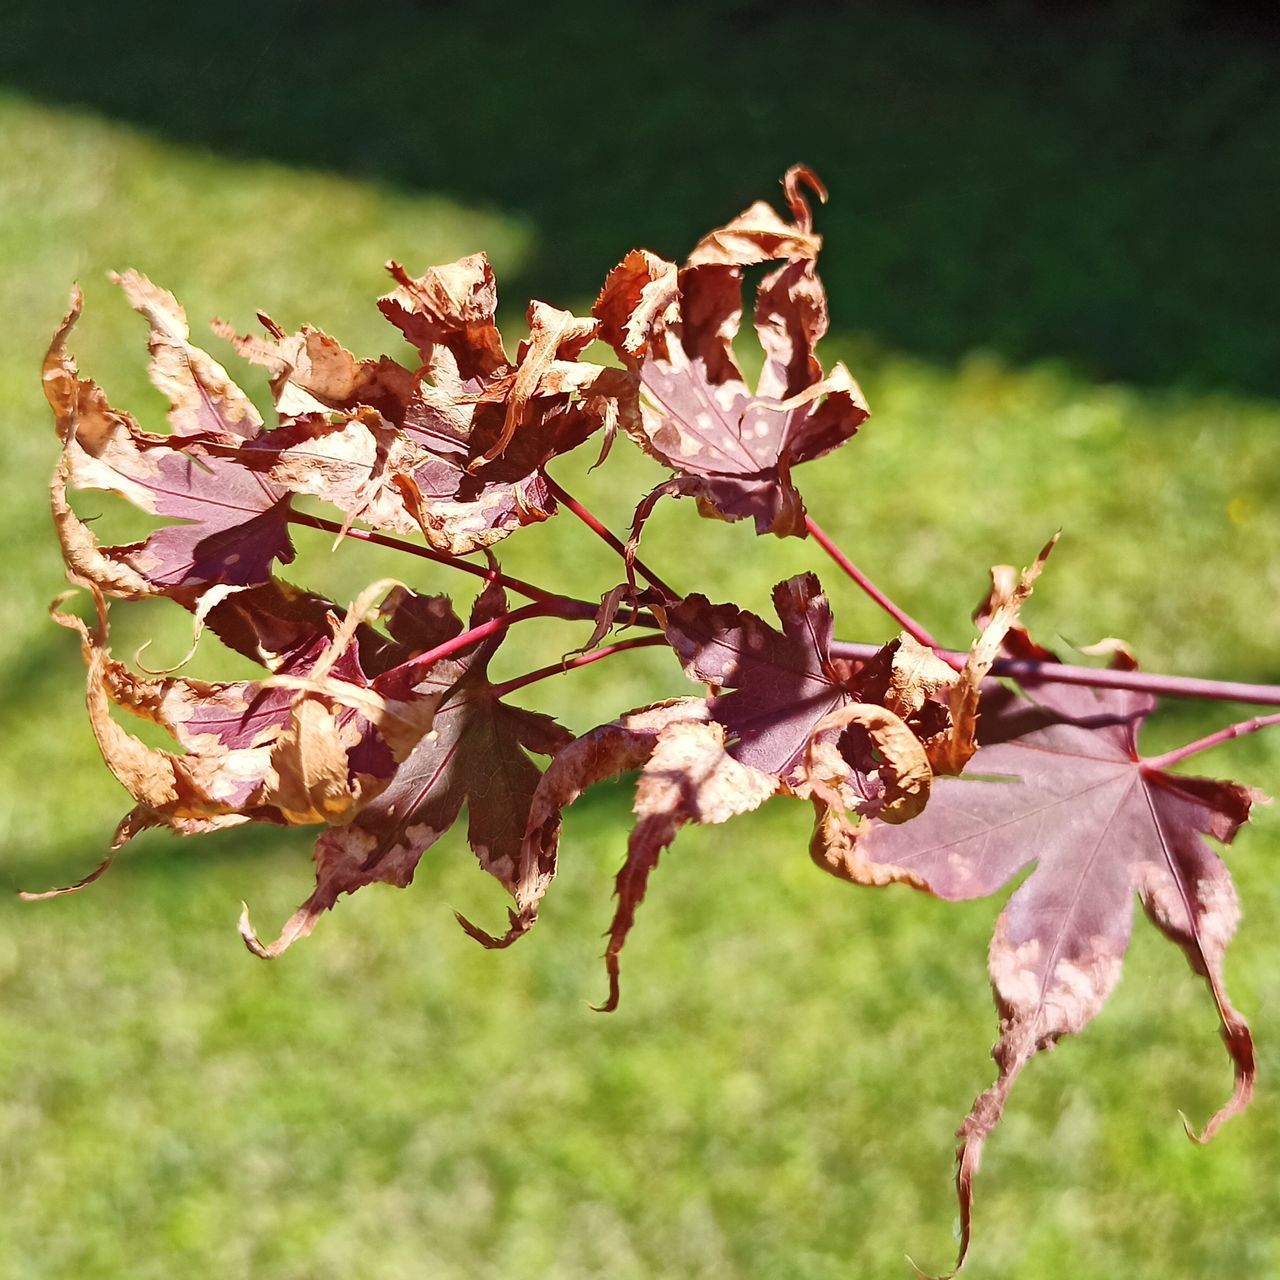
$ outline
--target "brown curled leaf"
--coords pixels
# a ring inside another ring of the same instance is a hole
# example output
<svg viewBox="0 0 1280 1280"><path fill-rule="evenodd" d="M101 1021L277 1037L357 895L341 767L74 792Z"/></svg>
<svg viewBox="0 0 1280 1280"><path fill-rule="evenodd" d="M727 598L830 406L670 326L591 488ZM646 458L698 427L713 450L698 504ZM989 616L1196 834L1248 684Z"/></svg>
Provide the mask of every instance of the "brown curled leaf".
<svg viewBox="0 0 1280 1280"><path fill-rule="evenodd" d="M592 311L600 326L599 337L625 359L634 360L645 353L651 331L662 312L677 299L677 269L675 265L649 251L637 249L630 252L608 275Z"/></svg>
<svg viewBox="0 0 1280 1280"><path fill-rule="evenodd" d="M249 402L214 362L186 341L185 317L170 296L135 274L120 278L135 305L151 321L152 378L170 399L171 436L145 434L131 418L111 407L98 384L82 379L64 344L81 311L82 299L77 289L45 359L43 380L63 450L51 487L51 502L68 569L78 578L126 598L166 594L187 603L212 584L251 585L268 580L273 563L294 558L288 535L289 493L230 460L208 453L205 436L238 448L260 433L262 423ZM172 521L139 543L102 548L67 503L67 486L115 492L146 512Z"/></svg>
<svg viewBox="0 0 1280 1280"><path fill-rule="evenodd" d="M269 333L265 338L239 335L231 326L215 320L212 330L231 344L241 357L268 370L273 399L280 414L289 417L332 411L349 412L364 407L374 410L392 424L401 424L418 380L413 372L386 356L373 360L360 360L332 337L308 325L295 334L286 334L264 316L259 317Z"/></svg>
<svg viewBox="0 0 1280 1280"><path fill-rule="evenodd" d="M318 632L265 680L221 683L173 677L154 679L140 676L112 657L108 645L107 600L93 587L97 618L93 627L74 615L55 610L54 620L79 633L86 667L86 696L90 722L105 762L136 803L133 811L117 830L112 855L140 830L163 825L184 836L251 821L283 825L345 823L392 780L398 765L430 728L439 696L436 690L380 688L366 677L353 644L365 603L360 600L345 620L328 619L332 627ZM160 726L177 742L180 752L151 747L123 728L111 714L115 708ZM110 864L110 858L94 873L72 888L93 882Z"/></svg>
<svg viewBox="0 0 1280 1280"><path fill-rule="evenodd" d="M840 788L848 783L851 762L862 776L856 789L865 796L868 776L874 779L877 794L874 809L859 806L861 813L873 813L879 820L890 823L904 823L920 814L928 802L933 776L925 748L910 727L901 718L886 708L865 703L849 703L827 714L814 726L806 750L804 777L806 787L828 804L844 805ZM834 745L834 740L851 725L863 730L873 749L850 762Z"/></svg>
<svg viewBox="0 0 1280 1280"><path fill-rule="evenodd" d="M931 649L921 644L904 631L893 643L887 685L884 694L884 705L902 719L908 719L920 713L928 701L936 695L948 692L957 680L957 673Z"/></svg>
<svg viewBox="0 0 1280 1280"><path fill-rule="evenodd" d="M598 431L607 436L636 415L634 383L623 372L580 360L598 325L536 301L529 309L530 337L508 361L493 317L497 294L487 262L479 258L432 269L416 283L392 264L401 288L382 301L383 310L419 347L424 366L413 374L390 360L358 361L326 335L307 330L290 338L273 329L266 342L232 336L238 351L270 369L280 412L290 412L278 427L231 451L225 445L214 451L265 481L333 503L344 515L344 530L356 521L406 537L421 532L436 550L461 556L490 546L526 524L546 519L557 507L542 470L552 459L575 448Z"/></svg>
<svg viewBox="0 0 1280 1280"><path fill-rule="evenodd" d="M784 190L794 221L787 223L767 201L757 201L728 223L705 236L691 252L687 265L696 267L709 265L739 267L786 259L815 259L821 246L821 238L814 234L811 210L802 188L807 185L824 204L827 199L826 189L813 171L806 166L794 165L783 177Z"/></svg>
<svg viewBox="0 0 1280 1280"><path fill-rule="evenodd" d="M518 364L505 397L505 414L501 433L472 465L473 470L501 456L524 421L527 406L536 395L561 394L580 391L589 387L601 371L595 366L576 364L577 359L595 337L598 324L595 320L579 318L541 302L533 302L529 310L530 338L522 344Z"/></svg>
<svg viewBox="0 0 1280 1280"><path fill-rule="evenodd" d="M481 253L430 269L415 279L394 261L386 267L397 283L396 290L378 301L380 309L418 351L437 377L449 375L459 382L487 378L507 365L507 356L496 324L497 282L486 256Z"/></svg>
<svg viewBox="0 0 1280 1280"><path fill-rule="evenodd" d="M525 488L536 487L539 469L551 458L575 448L594 433L636 421L634 381L621 372L581 359L597 334L600 323L536 301L528 309L529 338L521 342L514 361L507 357L496 323L497 292L493 272L482 254L410 278L396 263L388 264L400 287L378 303L385 314L417 348L425 364L403 423L407 437L434 465L413 474L427 498L476 503L490 490L514 485L517 504ZM528 518L544 518L555 506L540 496Z"/></svg>
<svg viewBox="0 0 1280 1280"><path fill-rule="evenodd" d="M1016 583L1010 583L1007 591L1001 591L989 613L979 612L984 622L983 630L971 647L966 663L949 691L950 731L932 747L930 758L934 771L940 774L960 774L977 749L982 687L1017 620L1019 611L1032 592L1033 586L1058 539L1056 534L1042 549L1034 563L1018 576ZM999 586L998 569L993 571L993 581Z"/></svg>
<svg viewBox="0 0 1280 1280"><path fill-rule="evenodd" d="M112 275L113 282L120 286L131 306L148 322L151 360L148 371L151 381L169 402L169 420L174 434L184 436L220 436L251 439L263 429L263 422L251 400L230 378L225 369L203 350L191 344L186 314L174 296L134 270Z"/></svg>

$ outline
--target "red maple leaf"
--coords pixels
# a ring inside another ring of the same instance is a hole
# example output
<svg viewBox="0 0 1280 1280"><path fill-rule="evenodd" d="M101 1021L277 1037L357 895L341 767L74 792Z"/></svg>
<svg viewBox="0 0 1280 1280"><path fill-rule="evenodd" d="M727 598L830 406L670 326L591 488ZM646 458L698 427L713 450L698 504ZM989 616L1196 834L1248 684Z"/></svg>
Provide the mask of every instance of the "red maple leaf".
<svg viewBox="0 0 1280 1280"><path fill-rule="evenodd" d="M1000 1078L978 1098L959 1131L958 1180L962 1214L962 1260L969 1241L972 1185L984 1142L997 1124L1014 1079L1031 1058L1066 1034L1078 1032L1095 1016L1118 980L1130 936L1135 891L1156 927L1184 950L1192 966L1209 984L1235 1071L1235 1092L1204 1128L1205 1140L1250 1101L1256 1060L1249 1026L1228 1000L1222 980L1223 957L1240 915L1236 893L1226 866L1204 837L1230 843L1259 795L1235 783L1171 773L1138 754L1138 729L1156 705L1149 695L1042 683L1027 684L1031 699L997 689L984 695L978 751L963 778L937 778L924 814L899 827L874 821L814 848L821 863L842 877L861 883L905 882L947 900L964 900L992 894L1030 865L1033 871L1013 894L997 922L989 963L1002 1025L994 1055Z"/></svg>
<svg viewBox="0 0 1280 1280"><path fill-rule="evenodd" d="M291 562L294 553L288 536L290 491L208 450L204 442L215 441L238 447L260 435L263 424L252 404L211 358L188 342L185 315L173 297L133 272L117 278L135 308L147 318L151 327L151 380L169 397L172 435L145 434L129 416L112 408L98 385L80 378L64 343L81 312L82 298L77 289L44 363L44 386L64 449L52 486L53 510L69 568L110 594L127 598L169 594L189 601L213 584L245 586L267 581L274 561ZM137 544L102 548L65 500L67 483L77 487L109 490L124 496L145 512L175 520Z"/></svg>
<svg viewBox="0 0 1280 1280"><path fill-rule="evenodd" d="M825 200L825 191L812 171L798 165L787 172L784 184L794 222L784 222L767 203L757 202L725 226L710 233L694 249L682 270L644 250L631 253L609 276L593 311L602 324L602 332L632 369L641 387L641 417L631 431L644 449L676 473L639 506L633 528L634 540L657 501L664 495L695 496L703 513L731 520L752 518L758 533L804 536L806 510L789 474L795 465L821 457L851 437L870 413L859 388L841 363L825 376L814 349L828 327L827 299L814 264L820 247L803 187L807 186ZM732 348L742 317L743 268L770 261L783 263L762 280L756 297L755 328L766 359L754 389L747 384Z"/></svg>
<svg viewBox="0 0 1280 1280"><path fill-rule="evenodd" d="M213 630L226 634L233 645L270 665L272 674L258 681L213 682L170 675L157 679L139 675L111 656L108 644L108 606L98 587L92 586L98 622L92 627L75 615L55 611L55 620L79 633L87 670L87 700L92 728L107 766L135 800L134 808L120 821L107 859L72 890L98 879L124 845L143 830L163 825L183 836L250 822L290 825L346 823L394 778L399 766L429 731L442 692L427 679L396 679L417 654L398 635L381 636L363 621L363 613L381 588L377 584L344 616L321 600L276 583L222 600L213 611ZM111 713L116 708L167 730L182 752L152 748L126 731ZM420 615L439 615L439 600L404 593ZM371 679L361 660L361 645L375 666L399 663ZM261 627L256 653L245 642Z"/></svg>
<svg viewBox="0 0 1280 1280"><path fill-rule="evenodd" d="M422 364L414 373L388 358L359 361L332 338L311 328L288 336L264 316L268 339L238 337L225 325L215 326L246 358L268 368L283 423L233 453L237 463L296 493L308 493L340 507L347 520L406 535L420 530L435 549L459 556L491 545L523 525L543 520L557 509L542 469L550 460L577 447L592 435L635 418L635 387L623 372L581 359L599 324L537 301L528 308L529 336L509 359L496 324L497 290L492 268L481 253L411 277L397 263L388 264L399 287L378 302L382 311L417 348Z"/></svg>
<svg viewBox="0 0 1280 1280"><path fill-rule="evenodd" d="M787 780L803 756L815 724L831 711L850 700L851 692L839 679L828 655L834 626L829 603L815 574L800 575L777 585L772 596L783 628L780 632L754 614L730 604L713 605L702 595L693 595L660 611L667 637L691 679L730 690L709 700L712 717L725 726L730 754L741 762Z"/></svg>
<svg viewBox="0 0 1280 1280"><path fill-rule="evenodd" d="M574 738L550 717L506 704L497 696L486 670L498 642L490 639L423 668L411 657L398 652L399 662L382 670L372 681L374 690L403 692L407 684L418 697L432 692L439 699L430 733L400 763L388 785L349 823L322 833L315 847L316 889L288 921L275 943L262 944L244 918L241 931L251 951L273 957L313 929L317 920L342 895L377 881L407 887L424 852L456 822L464 803L468 810L468 838L481 866L514 894L530 804L542 774L528 753L552 756ZM459 634L463 625L452 611L442 611L427 598L405 593L392 603L388 625L401 647L422 653ZM473 628L506 612L505 596L500 587L490 587L478 598L469 623Z"/></svg>

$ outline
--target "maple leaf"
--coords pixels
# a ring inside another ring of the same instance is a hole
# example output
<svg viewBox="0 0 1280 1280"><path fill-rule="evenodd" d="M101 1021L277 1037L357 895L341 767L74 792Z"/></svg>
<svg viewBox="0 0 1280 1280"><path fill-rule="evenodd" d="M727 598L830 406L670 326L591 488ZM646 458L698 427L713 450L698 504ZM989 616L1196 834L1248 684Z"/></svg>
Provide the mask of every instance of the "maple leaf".
<svg viewBox="0 0 1280 1280"><path fill-rule="evenodd" d="M984 1144L1000 1119L1010 1088L1027 1061L1066 1034L1078 1032L1095 1016L1117 981L1130 936L1135 891L1155 925L1181 948L1210 987L1235 1071L1235 1092L1204 1128L1203 1141L1250 1101L1255 1073L1254 1047L1248 1024L1229 1002L1223 985L1222 962L1240 912L1228 869L1203 837L1229 843L1246 820L1258 793L1233 783L1169 773L1137 752L1137 731L1156 703L1147 694L1028 682L1029 698L992 687L983 695L980 742L967 777L936 779L927 811L902 827L870 821L855 831L820 821L814 856L833 873L856 883L902 882L952 901L990 895L1033 863L1035 868L1010 899L997 923L989 958L1001 1024L994 1052L1000 1078L977 1101L959 1131L957 1182L962 1214L961 1263L970 1240L972 1185Z"/></svg>
<svg viewBox="0 0 1280 1280"><path fill-rule="evenodd" d="M224 645L274 672L295 673L305 671L331 643L334 621L346 620L346 612L329 599L275 578L267 583L237 592L217 601L207 612L205 622ZM397 617L403 609L431 617L452 616L452 607L447 596L421 596L393 588L377 610L391 634L380 631L361 618L350 628L355 653L345 656L347 661L355 660L363 674L375 676L408 659L416 651L396 635L404 630ZM439 632L441 641L452 637L446 627Z"/></svg>
<svg viewBox="0 0 1280 1280"><path fill-rule="evenodd" d="M381 310L418 350L425 366L403 424L406 436L432 459L414 474L428 512L427 536L433 544L456 553L491 543L523 523L546 518L556 506L540 470L548 461L574 448L601 429L611 434L619 422L630 423L636 416L634 385L623 372L581 359L599 331L599 323L534 300L528 310L529 337L521 342L514 360L508 358L496 324L497 290L492 268L482 253L410 277L397 263L387 264L399 287L378 302Z"/></svg>
<svg viewBox="0 0 1280 1280"><path fill-rule="evenodd" d="M609 930L605 959L609 985L608 997L598 1009L603 1012L615 1011L619 1001L619 964L622 951L647 888L648 878L664 849L668 848L682 827L689 824L720 824L757 808L778 790L778 778L735 759L725 749L725 729L721 723L681 719L663 728L639 776L633 809L637 820L629 838L626 858L614 882L618 903Z"/></svg>
<svg viewBox="0 0 1280 1280"><path fill-rule="evenodd" d="M824 716L852 699L851 691L839 679L829 656L834 624L829 604L816 576L809 572L776 585L772 596L782 627L781 633L756 615L731 604L713 605L700 594L658 609L667 637L690 679L730 691L710 698L711 715L726 728L730 754L742 763L789 781L802 761L814 727Z"/></svg>
<svg viewBox="0 0 1280 1280"><path fill-rule="evenodd" d="M379 300L379 308L416 349L437 380L452 380L455 386L483 381L508 368L508 360L496 320L498 296L495 276L486 255L481 253L431 268L419 278L411 278L396 262L387 265L397 283L397 289Z"/></svg>
<svg viewBox="0 0 1280 1280"><path fill-rule="evenodd" d="M248 361L267 369L281 424L236 451L216 451L289 491L314 495L341 509L348 526L358 520L383 530L409 535L424 529L423 497L411 474L423 461L422 451L414 447L402 429L420 377L385 355L375 360L360 360L329 335L308 325L291 335L259 312L268 337L240 336L225 322L215 321L212 327Z"/></svg>
<svg viewBox="0 0 1280 1280"><path fill-rule="evenodd" d="M829 326L825 294L814 265L822 241L814 232L804 185L825 201L825 191L812 171L796 165L783 180L793 222L786 222L761 201L699 242L681 270L650 252L633 251L609 276L593 310L607 339L641 383L641 417L629 429L644 449L676 473L639 505L633 525L633 543L658 500L667 495L696 497L702 513L730 520L753 518L757 533L804 536L806 511L789 475L793 466L823 456L851 437L870 413L861 392L843 363L824 376L814 348ZM753 322L766 359L755 389L748 387L732 349L741 320L744 267L782 261L759 285Z"/></svg>
<svg viewBox="0 0 1280 1280"><path fill-rule="evenodd" d="M435 495L422 491L416 472L434 465L412 444L405 432L389 423L379 412L364 405L344 411L296 415L244 445L232 448L212 444L209 450L287 492L314 496L339 509L344 517L343 532L357 522L401 536L426 533L435 546L442 540L430 538L432 516L438 526L444 517L429 505ZM436 548L477 549L455 537ZM446 500L456 497L455 486L448 486ZM472 518L471 525L489 529Z"/></svg>
<svg viewBox="0 0 1280 1280"><path fill-rule="evenodd" d="M379 881L403 888L410 883L420 857L456 822L464 803L468 811L468 838L481 866L513 893L529 809L541 773L528 753L555 756L573 737L550 717L503 703L486 675L497 641L490 639L423 668L412 655L383 670L373 680L374 689L410 690L419 697L432 693L437 704L431 733L419 740L398 767L388 785L348 823L323 832L315 846L316 888L269 945L261 942L244 914L241 933L252 952L269 959L312 931L319 917L342 895ZM463 630L457 616L409 594L391 601L387 626L409 653L429 651ZM477 599L469 625L477 626L506 612L505 593L493 584ZM468 932L480 933L463 920Z"/></svg>
<svg viewBox="0 0 1280 1280"><path fill-rule="evenodd" d="M263 423L250 402L207 355L187 342L186 316L173 298L133 272L117 278L133 306L148 319L151 329L151 378L170 400L171 436L145 434L131 418L111 407L100 387L80 377L64 343L82 310L82 296L77 288L45 360L43 381L64 449L51 485L51 502L68 569L80 580L92 582L111 595L128 598L168 594L189 602L215 583L247 587L268 580L273 562L293 560L288 533L290 494L203 447L207 439L242 445L259 434ZM147 513L182 521L162 527L140 543L103 548L66 501L67 485L119 493Z"/></svg>

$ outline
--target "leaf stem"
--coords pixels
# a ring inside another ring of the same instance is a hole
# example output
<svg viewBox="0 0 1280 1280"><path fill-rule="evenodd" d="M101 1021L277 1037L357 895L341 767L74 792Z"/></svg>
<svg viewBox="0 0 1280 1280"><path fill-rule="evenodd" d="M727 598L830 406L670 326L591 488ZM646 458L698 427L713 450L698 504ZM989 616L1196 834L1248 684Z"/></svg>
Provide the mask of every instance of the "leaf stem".
<svg viewBox="0 0 1280 1280"><path fill-rule="evenodd" d="M558 604L532 602L463 631L458 635L414 657L395 669L402 677L406 674L429 668L434 664L504 631L518 622L535 617L577 617L582 621L582 615L565 614Z"/></svg>
<svg viewBox="0 0 1280 1280"><path fill-rule="evenodd" d="M1251 718L1226 727L1184 746L1157 757L1142 760L1143 767L1152 770L1163 770L1185 759L1233 739L1251 734L1266 727L1280 724L1280 713Z"/></svg>
<svg viewBox="0 0 1280 1280"><path fill-rule="evenodd" d="M580 520L626 561L628 557L626 545L614 534L587 508L579 502L544 471L544 476L553 495ZM677 594L641 560L637 557L629 561L656 589L673 598L679 598Z"/></svg>
<svg viewBox="0 0 1280 1280"><path fill-rule="evenodd" d="M856 566L812 517L806 514L806 527L810 535L842 570L851 579L879 606L895 620L906 631L921 644L937 649L939 644L924 627L898 606L886 595Z"/></svg>
<svg viewBox="0 0 1280 1280"><path fill-rule="evenodd" d="M344 536L403 552L453 568L501 585L532 600L548 603L567 599L522 580L485 566L478 565L430 548L388 535L352 527L345 530ZM344 533L341 524L332 520L291 510L288 518L290 523L339 535Z"/></svg>
<svg viewBox="0 0 1280 1280"><path fill-rule="evenodd" d="M993 675L1098 688L1112 688L1174 697L1280 706L1280 686L1244 683L1048 663L1001 659L994 666ZM352 528L346 536L418 556L503 585L545 607L537 612L514 611L521 616L558 616L572 621L595 618L599 605L546 591L520 579L388 535ZM625 547L589 512L552 482L558 498L596 531L603 530L607 542L622 553ZM878 652L880 645L837 641L831 645L832 656L864 661ZM293 511L289 522L335 534L342 532L338 522ZM961 668L967 656L964 652L942 649L920 628L916 638L929 645L949 664ZM637 567L658 589L671 590L637 561ZM642 614L633 620L633 625L655 626L653 617ZM449 641L462 647L481 637ZM502 627L484 633L490 636Z"/></svg>
<svg viewBox="0 0 1280 1280"><path fill-rule="evenodd" d="M492 691L495 696L504 696L544 679L554 677L587 665L627 650L666 644L665 636L654 634L622 641L590 651L538 669L495 686Z"/></svg>
<svg viewBox="0 0 1280 1280"><path fill-rule="evenodd" d="M992 674L1029 682L1039 681L1090 687L1127 690L1165 696L1280 706L1280 686L1223 681L1149 673L999 658L992 668ZM868 659L880 650L878 645L835 641L830 648L831 656L861 661ZM962 667L967 656L964 652L934 648L938 656L953 667Z"/></svg>

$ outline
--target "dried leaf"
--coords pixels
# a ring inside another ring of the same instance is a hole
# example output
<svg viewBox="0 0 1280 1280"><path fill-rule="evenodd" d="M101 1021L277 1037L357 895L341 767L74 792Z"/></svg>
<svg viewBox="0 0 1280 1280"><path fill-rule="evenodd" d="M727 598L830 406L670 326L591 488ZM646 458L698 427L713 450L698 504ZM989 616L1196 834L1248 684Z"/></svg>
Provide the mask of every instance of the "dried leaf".
<svg viewBox="0 0 1280 1280"><path fill-rule="evenodd" d="M262 681L217 683L172 677L156 680L140 677L109 655L107 600L94 588L98 622L91 628L75 615L55 611L54 619L79 633L87 669L87 702L91 724L106 764L136 802L117 834L113 852L137 831L163 824L183 835L251 821L288 825L346 822L390 781L398 764L430 729L439 694L429 688L394 697L366 680L351 644L360 603L330 634L320 634L279 673ZM149 747L114 721L113 706L161 726L184 749L182 754Z"/></svg>
<svg viewBox="0 0 1280 1280"><path fill-rule="evenodd" d="M231 455L241 466L290 491L315 495L340 508L347 526L356 521L402 536L422 532L435 549L458 556L488 547L524 525L547 518L557 508L541 469L553 458L576 447L598 430L611 430L619 418L618 396L634 401L634 389L620 372L578 360L597 325L537 302L530 307L531 336L513 364L506 359L491 316L478 320L473 299L464 292L453 301L472 317L435 318L436 346L400 303L383 299L383 311L424 342L424 369L414 375L387 360L358 362L329 338L309 332L266 344L235 338L238 349L271 368L280 403L295 410L294 416ZM306 337L306 357L323 357L323 366L288 364ZM451 272L438 267L425 278Z"/></svg>
<svg viewBox="0 0 1280 1280"><path fill-rule="evenodd" d="M687 698L669 701L628 713L616 721L600 726L560 749L543 775L532 798L514 881L515 910L511 910L508 932L494 937L459 916L466 931L490 948L507 947L536 923L539 905L556 873L563 813L590 785L641 767L653 752L660 732L670 724L686 721L706 721L709 716L704 699Z"/></svg>
<svg viewBox="0 0 1280 1280"><path fill-rule="evenodd" d="M925 748L907 723L888 709L864 703L850 703L827 714L813 728L806 751L804 787L829 806L845 807L847 800L842 788L849 783L850 764L834 746L833 737L852 725L862 729L874 750L853 764L861 775L854 793L865 797L869 789L865 777L872 774L876 785L875 808L858 804L859 812L890 823L902 823L917 816L928 802L933 776Z"/></svg>
<svg viewBox="0 0 1280 1280"><path fill-rule="evenodd" d="M261 435L249 445L233 450L211 449L217 456L231 459L248 472L285 491L315 496L339 508L344 517L344 530L356 522L404 536L429 531L425 499L413 473L423 462L422 452L414 447L404 432L388 423L377 410L362 406L340 413L308 413Z"/></svg>
<svg viewBox="0 0 1280 1280"><path fill-rule="evenodd" d="M677 299L678 273L676 265L646 250L633 250L608 275L591 313L600 323L599 338L611 346L623 359L634 360L646 354L650 334L662 313Z"/></svg>
<svg viewBox="0 0 1280 1280"><path fill-rule="evenodd" d="M931 649L921 644L904 631L891 645L891 662L884 704L889 710L905 720L919 713L934 695L948 690L956 683L957 673Z"/></svg>
<svg viewBox="0 0 1280 1280"><path fill-rule="evenodd" d="M476 255L411 278L395 262L388 265L399 287L378 304L417 349L425 365L401 424L407 441L420 458L402 473L418 488L426 535L435 548L459 555L488 546L522 525L547 518L556 507L541 471L552 458L575 448L598 431L612 432L615 423L632 424L637 417L635 384L623 372L580 359L596 336L599 324L536 301L528 308L529 338L521 343L514 362L507 358L496 323L497 289L485 255Z"/></svg>
<svg viewBox="0 0 1280 1280"><path fill-rule="evenodd" d="M332 337L307 325L295 334L287 335L265 316L259 316L269 333L266 339L240 335L226 323L214 321L213 330L232 344L243 358L268 370L273 398L280 414L290 417L333 411L351 411L367 406L391 423L401 424L417 383L416 374L386 356L376 360L359 360Z"/></svg>
<svg viewBox="0 0 1280 1280"><path fill-rule="evenodd" d="M475 254L452 263L430 268L422 277L412 278L395 261L386 265L399 287L378 302L383 314L402 331L438 380L450 374L458 383L490 377L509 364L496 323L497 287L492 269L485 254Z"/></svg>
<svg viewBox="0 0 1280 1280"><path fill-rule="evenodd" d="M982 632L971 648L965 665L949 692L950 732L931 747L930 757L934 772L941 774L959 774L977 750L977 732L982 688L1017 618L1020 608L1031 595L1033 586L1057 540L1057 534L1044 547L1034 563L1022 573L1006 593L1001 593L985 622ZM993 573L993 583L997 583L1001 571L998 567Z"/></svg>
<svg viewBox="0 0 1280 1280"><path fill-rule="evenodd" d="M173 296L136 271L130 270L110 277L122 289L131 306L148 321L151 360L148 372L152 382L169 401L169 420L175 436L219 436L251 439L260 432L264 424L248 396L230 380L224 368L205 352L190 343L186 313Z"/></svg>

